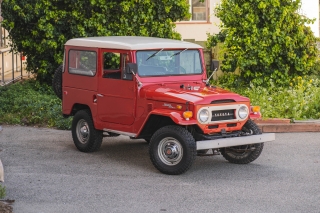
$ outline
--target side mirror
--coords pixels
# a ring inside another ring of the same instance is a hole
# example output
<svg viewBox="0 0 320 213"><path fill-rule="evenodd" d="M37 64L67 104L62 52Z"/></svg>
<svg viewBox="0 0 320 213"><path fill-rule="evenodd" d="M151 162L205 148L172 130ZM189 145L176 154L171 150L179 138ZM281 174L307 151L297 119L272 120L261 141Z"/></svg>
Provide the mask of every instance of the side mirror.
<svg viewBox="0 0 320 213"><path fill-rule="evenodd" d="M132 80L133 78L133 74L134 76L137 72L138 67L136 63L127 63L125 67L125 72L122 73L122 79L127 80Z"/></svg>
<svg viewBox="0 0 320 213"><path fill-rule="evenodd" d="M217 60L212 60L210 68L211 71L214 71L219 69L219 61Z"/></svg>
<svg viewBox="0 0 320 213"><path fill-rule="evenodd" d="M137 72L138 67L136 63L127 63L126 66L125 70L127 74L132 74L132 71L135 75Z"/></svg>

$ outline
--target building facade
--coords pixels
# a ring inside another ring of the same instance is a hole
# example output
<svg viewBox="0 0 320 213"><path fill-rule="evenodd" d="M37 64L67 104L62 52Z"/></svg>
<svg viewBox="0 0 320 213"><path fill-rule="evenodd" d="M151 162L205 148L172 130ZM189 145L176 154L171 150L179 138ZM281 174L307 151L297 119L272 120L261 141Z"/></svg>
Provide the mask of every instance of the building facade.
<svg viewBox="0 0 320 213"><path fill-rule="evenodd" d="M219 4L220 0L204 0L204 2L200 2L199 0L188 0L190 5L190 12L192 15L190 19L181 21L176 23L176 29L181 35L183 40L207 41L207 33L214 34L218 33L220 29L219 28L220 21L214 14L214 8ZM319 37L319 0L301 0L302 2L301 9L300 13L316 21L312 24L309 24L316 37Z"/></svg>

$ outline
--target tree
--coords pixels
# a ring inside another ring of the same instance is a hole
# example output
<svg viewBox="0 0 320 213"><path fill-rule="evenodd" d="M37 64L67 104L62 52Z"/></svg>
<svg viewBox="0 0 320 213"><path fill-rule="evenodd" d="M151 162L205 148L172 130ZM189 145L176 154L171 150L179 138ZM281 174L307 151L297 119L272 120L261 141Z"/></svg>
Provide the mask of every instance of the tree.
<svg viewBox="0 0 320 213"><path fill-rule="evenodd" d="M77 37L104 36L116 35L139 36L165 37L169 38L180 39L180 35L174 31L174 22L188 16L188 10L189 6L185 0L107 0L40 0L36 1L32 0L3 0L2 5L4 22L3 25L9 32L9 36L16 51L21 52L28 57L27 70L36 73L38 80L50 83L54 70L63 62L63 53L64 43L69 39Z"/></svg>
<svg viewBox="0 0 320 213"><path fill-rule="evenodd" d="M317 59L318 51L316 47L316 39L311 30L307 25L313 21L297 13L301 6L301 0L221 0L221 4L215 9L216 16L221 19L221 32L216 35L209 35L208 40L208 44L214 46L219 42L223 42L226 51L221 69L228 72L232 72L239 66L241 78L247 81L252 81L259 84L268 83L270 79L279 84L287 82L290 77L297 75L306 75L310 73Z"/></svg>

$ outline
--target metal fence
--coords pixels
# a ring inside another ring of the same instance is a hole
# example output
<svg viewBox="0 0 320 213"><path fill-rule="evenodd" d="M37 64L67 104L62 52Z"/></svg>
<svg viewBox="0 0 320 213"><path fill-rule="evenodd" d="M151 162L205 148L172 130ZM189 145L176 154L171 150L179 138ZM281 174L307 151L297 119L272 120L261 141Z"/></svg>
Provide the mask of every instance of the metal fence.
<svg viewBox="0 0 320 213"><path fill-rule="evenodd" d="M14 53L11 49L7 48L5 49L0 49L0 67L1 73L0 86L3 86L14 82L22 79L24 75L23 58L22 54L18 53Z"/></svg>
<svg viewBox="0 0 320 213"><path fill-rule="evenodd" d="M29 76L29 74L25 71L24 67L25 63L24 61L25 57L20 53L15 52L8 46L7 31L3 28L1 26L1 19L0 22L0 74L0 86L3 86L17 81L22 79L25 76Z"/></svg>

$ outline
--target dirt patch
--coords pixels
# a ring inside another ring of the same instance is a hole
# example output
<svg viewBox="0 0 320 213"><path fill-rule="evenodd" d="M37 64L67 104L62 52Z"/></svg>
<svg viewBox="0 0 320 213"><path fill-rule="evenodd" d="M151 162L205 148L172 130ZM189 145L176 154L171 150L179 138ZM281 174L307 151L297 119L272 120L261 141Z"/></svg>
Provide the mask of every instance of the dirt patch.
<svg viewBox="0 0 320 213"><path fill-rule="evenodd" d="M14 201L15 200L0 200L0 212L3 213L13 213L13 209L12 204Z"/></svg>

